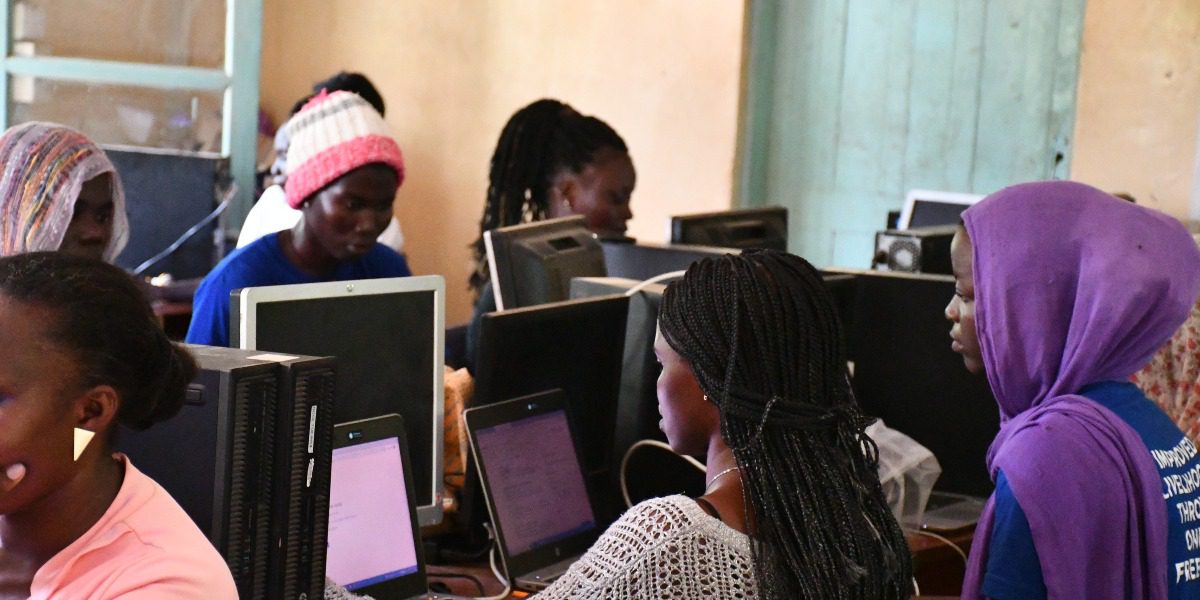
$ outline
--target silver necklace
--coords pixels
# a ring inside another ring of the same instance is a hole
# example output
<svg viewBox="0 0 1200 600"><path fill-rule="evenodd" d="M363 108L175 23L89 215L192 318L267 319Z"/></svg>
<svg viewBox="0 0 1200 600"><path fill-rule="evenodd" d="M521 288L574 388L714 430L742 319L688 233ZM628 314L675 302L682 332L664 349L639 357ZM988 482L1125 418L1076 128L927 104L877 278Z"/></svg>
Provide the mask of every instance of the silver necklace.
<svg viewBox="0 0 1200 600"><path fill-rule="evenodd" d="M706 486L705 490L706 494L716 483L721 477L731 472L740 470L738 466L734 466L726 469L719 472L710 480Z"/></svg>

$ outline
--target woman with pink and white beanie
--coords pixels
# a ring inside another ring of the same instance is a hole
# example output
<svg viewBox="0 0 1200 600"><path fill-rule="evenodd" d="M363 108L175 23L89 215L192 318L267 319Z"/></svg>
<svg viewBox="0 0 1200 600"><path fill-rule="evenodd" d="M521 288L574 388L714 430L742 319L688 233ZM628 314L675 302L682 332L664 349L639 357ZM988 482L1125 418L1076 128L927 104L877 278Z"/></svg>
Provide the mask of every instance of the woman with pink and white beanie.
<svg viewBox="0 0 1200 600"><path fill-rule="evenodd" d="M303 215L293 228L265 236L227 256L205 279L195 294L192 323L186 339L189 343L229 346L229 295L232 290L246 287L406 276L412 274L403 256L375 241L391 220L393 199L405 176L402 154L382 117L362 98L350 92L319 93L285 125L292 142L287 155L286 200Z"/></svg>

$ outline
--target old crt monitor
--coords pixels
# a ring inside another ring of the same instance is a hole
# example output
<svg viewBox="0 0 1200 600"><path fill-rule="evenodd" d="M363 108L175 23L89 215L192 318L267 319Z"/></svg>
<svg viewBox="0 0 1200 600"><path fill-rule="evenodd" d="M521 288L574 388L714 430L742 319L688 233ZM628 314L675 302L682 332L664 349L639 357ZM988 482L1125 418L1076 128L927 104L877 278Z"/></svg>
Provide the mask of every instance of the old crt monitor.
<svg viewBox="0 0 1200 600"><path fill-rule="evenodd" d="M699 214L672 216L670 226L670 240L672 244L685 244L735 248L762 248L786 251L788 234L787 209L782 207L764 207Z"/></svg>
<svg viewBox="0 0 1200 600"><path fill-rule="evenodd" d="M483 233L495 301L498 311L566 300L569 295L570 280L574 277L606 275L604 252L594 234L587 229L582 215L494 229Z"/></svg>
<svg viewBox="0 0 1200 600"><path fill-rule="evenodd" d="M961 213L968 207L982 199L981 195L965 193L915 189L908 191L896 228L901 230L932 226L957 225L961 218Z"/></svg>
<svg viewBox="0 0 1200 600"><path fill-rule="evenodd" d="M279 353L297 353L337 357L338 370L334 421L340 423L394 413L401 414L408 429L419 518L422 525L437 524L441 519L441 499L444 491L442 457L445 282L439 275L246 288L232 292L231 340L243 348Z"/></svg>
<svg viewBox="0 0 1200 600"><path fill-rule="evenodd" d="M130 457L131 462L165 488L211 541L228 563L242 598L294 598L303 593L315 598L324 588L325 516L328 510L329 475L335 366L332 359L301 356L275 356L236 349L190 346L200 369L179 414L145 431L119 430L114 447Z"/></svg>

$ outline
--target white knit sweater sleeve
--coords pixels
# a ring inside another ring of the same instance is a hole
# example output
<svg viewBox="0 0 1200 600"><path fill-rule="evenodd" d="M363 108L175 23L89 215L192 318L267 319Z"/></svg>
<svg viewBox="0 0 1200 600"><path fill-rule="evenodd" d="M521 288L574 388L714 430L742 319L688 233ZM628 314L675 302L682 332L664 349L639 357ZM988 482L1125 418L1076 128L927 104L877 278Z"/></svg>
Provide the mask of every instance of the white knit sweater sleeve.
<svg viewBox="0 0 1200 600"><path fill-rule="evenodd" d="M681 495L645 501L631 508L602 535L587 553L548 589L536 597L545 600L560 598L581 599L618 599L627 598L650 599L748 599L757 597L748 538L703 512L693 499Z"/></svg>

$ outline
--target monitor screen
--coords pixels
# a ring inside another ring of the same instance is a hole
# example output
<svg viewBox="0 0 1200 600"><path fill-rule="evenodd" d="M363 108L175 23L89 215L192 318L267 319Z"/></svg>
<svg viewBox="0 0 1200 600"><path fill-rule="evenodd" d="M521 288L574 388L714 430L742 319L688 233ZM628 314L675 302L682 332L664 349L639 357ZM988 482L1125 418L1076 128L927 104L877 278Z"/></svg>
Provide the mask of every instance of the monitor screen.
<svg viewBox="0 0 1200 600"><path fill-rule="evenodd" d="M503 538L508 556L519 555L593 529L596 523L564 410L557 410L478 430L476 434L477 448L487 476L489 493L503 531Z"/></svg>
<svg viewBox="0 0 1200 600"><path fill-rule="evenodd" d="M569 296L570 280L575 277L588 276L602 276L606 274L604 252L596 236L587 229L583 217L576 216L500 228L485 232L484 238L497 310L504 310L566 300Z"/></svg>
<svg viewBox="0 0 1200 600"><path fill-rule="evenodd" d="M670 240L672 244L687 244L734 248L762 248L786 251L788 238L787 209L782 206L733 210L711 213L675 216L671 218Z"/></svg>
<svg viewBox="0 0 1200 600"><path fill-rule="evenodd" d="M333 450L326 573L332 579L352 591L410 574L418 570L419 566L398 438L392 437Z"/></svg>
<svg viewBox="0 0 1200 600"><path fill-rule="evenodd" d="M897 229L905 230L915 228L948 225L957 225L960 221L962 212L971 205L981 200L984 196L974 194L924 190L911 190L907 195L897 225Z"/></svg>
<svg viewBox="0 0 1200 600"><path fill-rule="evenodd" d="M427 276L249 288L235 292L240 298L239 316L232 326L241 330L233 335L242 347L272 352L337 357L337 395L334 405L334 421L340 423L397 412L404 418L414 466L413 476L420 523L433 524L441 519L443 391L444 337L444 280L439 276Z"/></svg>

